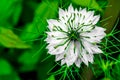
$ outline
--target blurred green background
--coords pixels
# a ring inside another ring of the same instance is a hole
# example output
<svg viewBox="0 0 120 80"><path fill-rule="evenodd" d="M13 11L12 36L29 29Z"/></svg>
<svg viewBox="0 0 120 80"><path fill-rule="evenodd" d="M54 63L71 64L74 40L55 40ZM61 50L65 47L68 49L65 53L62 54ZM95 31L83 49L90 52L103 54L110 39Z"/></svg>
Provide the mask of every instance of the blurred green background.
<svg viewBox="0 0 120 80"><path fill-rule="evenodd" d="M107 29L108 36L106 37L104 42L102 44L105 49L103 50L105 53L99 60L97 55L95 61L95 65L92 65L89 69L87 66L87 68L83 66L83 68L77 69L80 71L76 72L81 75L81 77L77 77L80 76L70 72L74 75L67 74L71 77L69 78L65 77L65 80L75 80L73 79L80 80L120 80L120 34L119 16L120 10L120 0L0 0L0 80L59 80L62 74L57 75L55 74L51 74L47 73L52 69L52 73L60 69L61 67L54 62L54 56L50 56L45 48L47 43L43 41L46 37L45 31L47 31L47 24L46 20L49 19L58 19L58 11L59 7L64 9L68 7L71 3L74 7L78 8L81 7L86 7L90 10L95 10L96 14L100 14L101 15L101 19L99 23L99 24ZM52 68L55 66L54 70ZM74 76L75 78L72 77Z"/></svg>

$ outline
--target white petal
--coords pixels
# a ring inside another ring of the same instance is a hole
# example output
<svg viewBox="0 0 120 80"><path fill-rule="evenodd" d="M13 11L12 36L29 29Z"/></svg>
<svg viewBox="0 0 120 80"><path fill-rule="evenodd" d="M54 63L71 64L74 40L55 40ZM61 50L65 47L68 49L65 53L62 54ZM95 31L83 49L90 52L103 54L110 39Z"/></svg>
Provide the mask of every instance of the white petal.
<svg viewBox="0 0 120 80"><path fill-rule="evenodd" d="M57 54L55 59L57 59L54 61L58 61L64 58L64 53L60 53L62 54Z"/></svg>
<svg viewBox="0 0 120 80"><path fill-rule="evenodd" d="M54 38L50 37L47 37L45 41L47 41L47 43L52 44L56 44L62 42L63 40L58 39L60 40L58 40Z"/></svg>
<svg viewBox="0 0 120 80"><path fill-rule="evenodd" d="M81 47L80 42L76 41L75 44L75 53L77 57L81 52Z"/></svg>
<svg viewBox="0 0 120 80"><path fill-rule="evenodd" d="M64 47L60 47L56 49L54 47L53 51L48 50L50 51L48 52L52 55L55 55L64 53Z"/></svg>
<svg viewBox="0 0 120 80"><path fill-rule="evenodd" d="M81 60L88 66L88 59L87 54L85 49L83 49L82 54L81 52L82 56Z"/></svg>
<svg viewBox="0 0 120 80"><path fill-rule="evenodd" d="M67 66L69 66L73 64L77 58L77 56L74 52L74 42L71 42L71 44L67 52L66 53L65 61L66 61Z"/></svg>
<svg viewBox="0 0 120 80"><path fill-rule="evenodd" d="M48 41L46 42L53 46L54 45L56 44L60 44L66 41L68 39L66 37L58 36L60 37L56 36L56 38L54 34L54 37L50 35L49 34L45 41Z"/></svg>
<svg viewBox="0 0 120 80"><path fill-rule="evenodd" d="M64 52L66 47L68 43L68 42L65 41L67 40L54 40L52 39L47 47L49 53L53 55L58 54L60 54ZM53 40L53 41L52 42L52 40Z"/></svg>
<svg viewBox="0 0 120 80"><path fill-rule="evenodd" d="M56 20L50 19L48 21L47 19L48 24L48 28L51 30L49 31L53 31L54 27L54 26L59 25L54 23Z"/></svg>
<svg viewBox="0 0 120 80"><path fill-rule="evenodd" d="M75 43L75 53L77 57L76 62L75 60L75 65L78 67L80 67L80 65L82 62L81 58L79 58L79 57L81 53L81 47L79 42L77 40Z"/></svg>
<svg viewBox="0 0 120 80"><path fill-rule="evenodd" d="M65 17L66 13L63 9L59 8L59 18Z"/></svg>
<svg viewBox="0 0 120 80"><path fill-rule="evenodd" d="M77 28L79 25L79 19L80 19L78 14L75 15L75 20L73 21L74 23L74 28Z"/></svg>
<svg viewBox="0 0 120 80"><path fill-rule="evenodd" d="M94 16L92 20L92 24L96 24L99 20L100 19L100 15L96 15L98 16Z"/></svg>
<svg viewBox="0 0 120 80"><path fill-rule="evenodd" d="M72 4L70 4L70 6L68 8L68 12L69 12L73 13L74 11Z"/></svg>
<svg viewBox="0 0 120 80"><path fill-rule="evenodd" d="M61 26L65 27L64 23L67 23L68 19L70 16L71 15L67 13L67 11L60 8L59 9L59 17L60 21L59 21L61 25Z"/></svg>
<svg viewBox="0 0 120 80"><path fill-rule="evenodd" d="M85 36L83 38L89 42L94 43L98 43L102 41L100 40L106 36L104 35L106 35L104 31L105 31L105 29L100 27L95 27L91 32L87 32L81 33L81 36Z"/></svg>
<svg viewBox="0 0 120 80"><path fill-rule="evenodd" d="M98 33L97 34L97 35L101 35L102 33L106 33L103 31L107 30L101 27L96 26L93 31L94 32Z"/></svg>
<svg viewBox="0 0 120 80"><path fill-rule="evenodd" d="M79 12L84 15L85 15L87 11L86 8L83 9Z"/></svg>
<svg viewBox="0 0 120 80"><path fill-rule="evenodd" d="M84 23L86 25L91 24L92 19L94 14L94 11L90 11L88 12L87 12L85 16Z"/></svg>
<svg viewBox="0 0 120 80"><path fill-rule="evenodd" d="M89 62L93 63L93 54L88 54L86 55L87 57Z"/></svg>
<svg viewBox="0 0 120 80"><path fill-rule="evenodd" d="M57 31L56 26L58 28L59 27L65 31L66 31L67 27L66 29L66 25L65 27L64 24L59 22L59 21L53 19L49 19L48 21L47 19L48 25L49 23L48 27L50 30L51 31L55 30L56 31Z"/></svg>
<svg viewBox="0 0 120 80"><path fill-rule="evenodd" d="M87 41L83 40L82 41L83 45L85 49L88 53L93 54L93 52L91 48L92 46L92 44Z"/></svg>
<svg viewBox="0 0 120 80"><path fill-rule="evenodd" d="M86 8L82 9L80 12L81 16L79 22L81 24L85 23L84 22L85 17L86 13Z"/></svg>
<svg viewBox="0 0 120 80"><path fill-rule="evenodd" d="M82 59L84 63L88 66L88 61L92 63L93 63L93 55L91 54L83 54L83 58Z"/></svg>
<svg viewBox="0 0 120 80"><path fill-rule="evenodd" d="M84 26L78 31L81 32L87 32L92 30L93 28L93 26L89 25L88 26Z"/></svg>
<svg viewBox="0 0 120 80"><path fill-rule="evenodd" d="M64 53L65 49L67 45L67 43L63 45L56 48L55 49L56 45L54 46L54 50L50 50L49 48L49 52L54 55L56 54L60 54Z"/></svg>
<svg viewBox="0 0 120 80"><path fill-rule="evenodd" d="M82 62L82 60L81 59L77 59L75 62L75 65L78 67L80 67L80 65Z"/></svg>
<svg viewBox="0 0 120 80"><path fill-rule="evenodd" d="M50 37L57 38L67 37L67 34L59 31L53 31L51 32L46 32Z"/></svg>
<svg viewBox="0 0 120 80"><path fill-rule="evenodd" d="M100 49L99 49L97 45L93 46L91 48L93 52L99 54L97 53L102 53L104 52Z"/></svg>
<svg viewBox="0 0 120 80"><path fill-rule="evenodd" d="M62 65L66 63L64 58L63 60L62 58L61 62L61 66Z"/></svg>
<svg viewBox="0 0 120 80"><path fill-rule="evenodd" d="M53 49L54 51L54 47L49 45L46 47L48 49L48 53L52 55L54 54L50 53Z"/></svg>

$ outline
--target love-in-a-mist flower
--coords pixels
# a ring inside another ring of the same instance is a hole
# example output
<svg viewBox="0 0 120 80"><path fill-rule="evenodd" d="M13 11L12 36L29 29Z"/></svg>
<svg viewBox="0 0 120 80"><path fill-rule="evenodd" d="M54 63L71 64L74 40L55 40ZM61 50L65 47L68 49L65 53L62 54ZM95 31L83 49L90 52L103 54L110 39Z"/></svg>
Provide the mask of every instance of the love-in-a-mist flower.
<svg viewBox="0 0 120 80"><path fill-rule="evenodd" d="M56 19L51 19L47 20L48 24L49 32L47 32L47 37L45 41L48 43L47 50L48 48L48 53L52 55L55 55L56 59L56 61L61 61L61 65L66 64L69 66L73 65L75 63L76 66L80 67L80 65L83 61L87 66L89 62L93 63L93 59L94 55L93 54L103 53L101 52L103 51L99 48L98 43L100 43L102 38L106 35L105 33L105 29L96 25L96 24L99 20L100 16L98 15L94 15L94 11L87 11L86 8L82 9L80 8L79 10L72 7L72 5L71 4L68 8L68 10L64 10L60 8L59 9L59 19L55 20Z"/></svg>

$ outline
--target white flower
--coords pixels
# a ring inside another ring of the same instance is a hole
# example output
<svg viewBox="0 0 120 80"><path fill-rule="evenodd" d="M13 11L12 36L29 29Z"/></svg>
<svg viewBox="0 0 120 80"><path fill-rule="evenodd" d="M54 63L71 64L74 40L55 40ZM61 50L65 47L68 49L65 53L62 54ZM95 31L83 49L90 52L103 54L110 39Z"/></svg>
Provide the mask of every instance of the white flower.
<svg viewBox="0 0 120 80"><path fill-rule="evenodd" d="M65 64L66 62L67 66L70 66L74 64L78 67L80 67L81 62L84 62L87 66L89 61L90 62L93 63L93 54L103 53L102 52L100 48L99 50L99 46L96 44L100 43L102 38L106 35L104 31L105 31L105 29L101 27L96 26L96 24L101 16L97 15L94 16L94 11L88 11L85 9L81 9L81 8L78 10L73 8L71 4L68 9L69 10L64 10L60 8L59 11L59 20L51 19L50 19L47 21L49 25L48 26L48 27L50 31L46 33L48 35L45 41L48 43L47 49L49 54L57 56L56 57L56 61L62 60L61 61L61 65Z"/></svg>

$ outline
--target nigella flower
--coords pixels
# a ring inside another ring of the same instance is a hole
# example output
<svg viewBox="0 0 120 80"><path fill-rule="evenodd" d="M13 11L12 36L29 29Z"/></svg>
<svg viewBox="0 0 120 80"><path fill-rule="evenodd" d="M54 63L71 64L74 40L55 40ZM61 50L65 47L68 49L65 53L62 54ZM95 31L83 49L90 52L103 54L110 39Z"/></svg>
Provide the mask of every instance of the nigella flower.
<svg viewBox="0 0 120 80"><path fill-rule="evenodd" d="M60 8L59 11L59 19L57 20L54 19L50 19L47 21L49 25L48 26L48 27L50 31L48 32L47 33L47 37L45 41L48 43L47 49L49 54L57 56L56 57L56 61L61 61L61 65L66 64L68 65L66 66L70 66L74 64L74 62L77 67L80 67L80 65L83 61L87 66L89 62L93 63L93 59L94 55L93 54L103 53L101 52L103 51L99 48L98 43L100 43L102 38L106 35L104 31L105 31L105 29L96 25L96 24L99 20L100 16L99 15L95 15L94 17L94 11L87 11L85 7L85 9L81 9L81 8L78 10L73 8L71 4L68 9L69 10L64 10Z"/></svg>

